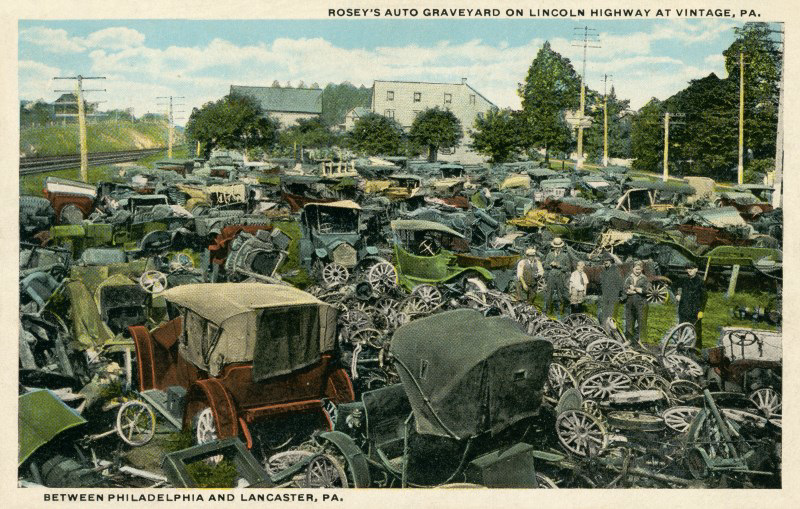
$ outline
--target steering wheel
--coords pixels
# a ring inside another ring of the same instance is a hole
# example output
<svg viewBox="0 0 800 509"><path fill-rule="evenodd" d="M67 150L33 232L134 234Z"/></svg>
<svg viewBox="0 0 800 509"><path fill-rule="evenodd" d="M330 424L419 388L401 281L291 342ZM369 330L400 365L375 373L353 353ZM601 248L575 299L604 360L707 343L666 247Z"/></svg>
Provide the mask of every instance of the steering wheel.
<svg viewBox="0 0 800 509"><path fill-rule="evenodd" d="M318 224L318 232L321 233L325 234L332 233L334 229L334 227L333 223L327 222L323 223Z"/></svg>
<svg viewBox="0 0 800 509"><path fill-rule="evenodd" d="M434 256L438 253L440 248L438 244L435 240L430 238L426 238L421 241L418 247L419 255L430 256Z"/></svg>
<svg viewBox="0 0 800 509"><path fill-rule="evenodd" d="M139 279L139 284L142 289L149 293L154 294L164 291L167 287L167 280L166 275L161 272L152 270L143 273Z"/></svg>

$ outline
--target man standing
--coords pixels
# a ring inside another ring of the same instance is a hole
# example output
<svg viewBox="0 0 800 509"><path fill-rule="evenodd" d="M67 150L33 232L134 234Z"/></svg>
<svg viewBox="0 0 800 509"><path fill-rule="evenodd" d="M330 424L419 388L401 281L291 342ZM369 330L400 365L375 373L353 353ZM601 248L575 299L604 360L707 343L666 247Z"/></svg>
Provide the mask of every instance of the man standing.
<svg viewBox="0 0 800 509"><path fill-rule="evenodd" d="M702 350L702 322L703 314L707 299L707 295L703 279L697 276L698 270L697 265L691 264L687 268L687 277L678 282L678 288L675 296L678 303L678 317L679 323L690 323L694 325L696 332L696 342L695 347Z"/></svg>
<svg viewBox="0 0 800 509"><path fill-rule="evenodd" d="M519 261L516 267L517 289L517 295L518 299L531 305L536 295L538 280L544 276L544 271L542 263L538 256L537 251L535 247L529 247L525 252L525 256Z"/></svg>
<svg viewBox="0 0 800 509"><path fill-rule="evenodd" d="M646 295L650 288L650 284L647 278L643 273L643 261L636 261L634 265L632 273L626 278L623 284L623 288L622 299L625 303L625 322L626 336L629 341L639 343L641 339L642 330L646 331L647 304Z"/></svg>
<svg viewBox="0 0 800 509"><path fill-rule="evenodd" d="M598 303L598 320L603 329L609 332L608 319L614 316L615 307L623 291L623 278L619 266L614 263L614 259L609 254L604 261L604 270L600 278L601 294Z"/></svg>
<svg viewBox="0 0 800 509"><path fill-rule="evenodd" d="M576 270L571 273L569 280L569 291L570 313L582 313L584 310L584 302L587 294L588 284L589 283L588 276L585 271L585 262L579 261L577 264Z"/></svg>
<svg viewBox="0 0 800 509"><path fill-rule="evenodd" d="M551 243L551 250L545 259L545 266L548 271L547 276L547 288L545 292L545 313L555 311L559 317L563 312L564 302L567 298L566 285L567 276L571 270L570 258L564 250L565 244L561 238L555 237ZM557 300L555 304L556 309L554 309L553 294L555 292Z"/></svg>

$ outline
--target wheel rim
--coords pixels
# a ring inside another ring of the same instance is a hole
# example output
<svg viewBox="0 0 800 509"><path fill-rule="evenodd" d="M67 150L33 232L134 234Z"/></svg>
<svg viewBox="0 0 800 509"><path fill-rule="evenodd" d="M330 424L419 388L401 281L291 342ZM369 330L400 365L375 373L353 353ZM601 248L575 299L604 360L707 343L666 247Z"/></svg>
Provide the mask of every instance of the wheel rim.
<svg viewBox="0 0 800 509"><path fill-rule="evenodd" d="M617 392L629 389L631 384L630 378L625 374L621 372L611 371L605 371L589 376L580 386L580 392L587 398L603 400L608 399L609 396Z"/></svg>
<svg viewBox="0 0 800 509"><path fill-rule="evenodd" d="M153 294L163 292L167 287L167 280L165 275L158 271L145 271L140 277L139 282L141 287L147 292Z"/></svg>
<svg viewBox="0 0 800 509"><path fill-rule="evenodd" d="M393 288L397 283L397 273L393 265L387 262L381 262L372 266L369 270L367 276L368 281L376 290Z"/></svg>
<svg viewBox="0 0 800 509"><path fill-rule="evenodd" d="M672 373L678 378L683 377L697 378L703 375L704 372L701 366L689 357L682 355L668 355L663 358L664 367Z"/></svg>
<svg viewBox="0 0 800 509"><path fill-rule="evenodd" d="M327 454L320 454L311 460L308 465L306 471L306 480L304 488L326 488L347 487L348 483L345 470L338 460Z"/></svg>
<svg viewBox="0 0 800 509"><path fill-rule="evenodd" d="M662 351L662 355L668 355L685 352L694 348L697 335L694 326L690 323L681 323L669 330L665 336Z"/></svg>
<svg viewBox="0 0 800 509"><path fill-rule="evenodd" d="M124 442L133 446L139 446L147 444L153 437L155 433L156 423L156 418L151 408L147 405L138 401L128 401L118 410L116 429L117 433Z"/></svg>
<svg viewBox="0 0 800 509"><path fill-rule="evenodd" d="M651 288L646 297L647 301L654 304L661 304L667 301L669 294L668 287L665 283L661 282L656 282L651 284Z"/></svg>
<svg viewBox="0 0 800 509"><path fill-rule="evenodd" d="M596 360L603 362L608 362L621 352L625 350L625 346L611 339L603 338L591 342L586 348L586 353Z"/></svg>
<svg viewBox="0 0 800 509"><path fill-rule="evenodd" d="M580 456L596 455L604 450L607 445L607 436L606 431L602 424L593 417L585 412L574 410L569 410L559 415L556 424L557 435L560 443L567 451Z"/></svg>
<svg viewBox="0 0 800 509"><path fill-rule="evenodd" d="M440 305L442 301L442 296L440 291L436 287L429 285L419 285L412 290L412 295L417 297L422 305L424 311L431 311Z"/></svg>
<svg viewBox="0 0 800 509"><path fill-rule="evenodd" d="M574 377L566 367L561 364L556 362L552 362L548 371L547 390L554 399L558 399L566 390L577 387L577 383Z"/></svg>
<svg viewBox="0 0 800 509"><path fill-rule="evenodd" d="M348 269L340 264L334 262L324 266L322 270L322 276L324 283L328 286L337 286L345 283L349 277L349 273Z"/></svg>
<svg viewBox="0 0 800 509"><path fill-rule="evenodd" d="M207 407L200 412L197 419L196 438L198 444L204 444L218 439L216 425L211 408Z"/></svg>
<svg viewBox="0 0 800 509"><path fill-rule="evenodd" d="M764 388L754 391L749 398L754 404L757 409L768 419L777 415L781 415L782 404L780 395L774 390L770 388Z"/></svg>

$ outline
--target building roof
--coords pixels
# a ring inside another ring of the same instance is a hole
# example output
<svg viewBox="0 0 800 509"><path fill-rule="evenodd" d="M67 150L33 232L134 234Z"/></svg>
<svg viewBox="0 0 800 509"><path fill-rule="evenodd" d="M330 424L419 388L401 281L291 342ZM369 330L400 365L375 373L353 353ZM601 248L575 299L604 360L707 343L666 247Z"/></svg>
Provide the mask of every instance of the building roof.
<svg viewBox="0 0 800 509"><path fill-rule="evenodd" d="M352 113L357 117L363 117L371 113L371 110L368 108L359 106L354 108L347 113Z"/></svg>
<svg viewBox="0 0 800 509"><path fill-rule="evenodd" d="M464 81L460 83L427 82L419 81L412 81L390 80L374 80L374 83L401 83L412 84L435 85L465 86L489 103L491 106L496 107L496 105L482 94L476 90L470 85Z"/></svg>
<svg viewBox="0 0 800 509"><path fill-rule="evenodd" d="M251 97L258 101L264 112L278 112L309 113L322 114L322 89L311 89L243 86L231 85L230 93L242 95Z"/></svg>

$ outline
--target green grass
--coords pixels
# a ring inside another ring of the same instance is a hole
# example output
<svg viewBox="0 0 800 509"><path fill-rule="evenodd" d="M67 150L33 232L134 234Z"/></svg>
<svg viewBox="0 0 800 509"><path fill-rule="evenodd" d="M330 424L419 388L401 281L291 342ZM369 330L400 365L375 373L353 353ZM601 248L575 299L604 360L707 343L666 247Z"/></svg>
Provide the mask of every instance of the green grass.
<svg viewBox="0 0 800 509"><path fill-rule="evenodd" d="M166 145L166 125L159 123L131 122L127 121L114 122L105 121L87 124L87 144L91 152L100 152L152 148ZM21 154L46 156L75 154L79 152L79 140L77 124L25 128L20 131L20 140L19 149ZM179 144L184 140L181 133L175 132L175 143Z"/></svg>
<svg viewBox="0 0 800 509"><path fill-rule="evenodd" d="M707 348L715 346L719 338L722 327L738 326L771 330L775 331L776 327L763 322L755 324L751 321L735 319L730 314L731 309L737 307L767 307L773 296L767 293L761 292L756 293L740 292L728 300L725 296L725 292L710 292L702 322L703 347ZM675 302L671 300L664 304L658 305L652 305L648 306L647 329L644 342L648 344L657 344L668 330L677 324L677 312ZM621 303L616 306L614 317L619 327L623 327L624 321L624 307ZM586 307L586 312L596 317L597 311L595 301L588 301ZM544 300L538 295L534 303L541 309Z"/></svg>
<svg viewBox="0 0 800 509"><path fill-rule="evenodd" d="M20 176L20 195L30 195L41 196L46 177L50 176L74 180L80 180L80 170L77 166L76 168L53 171L52 172ZM107 181L117 174L120 168L113 165L103 165L88 168L89 183L97 183L103 181ZM152 169L155 165L155 162L166 158L167 154L166 148L164 151L153 154L134 162L134 164ZM188 151L185 146L177 147L173 150L173 158L179 159L188 157Z"/></svg>

